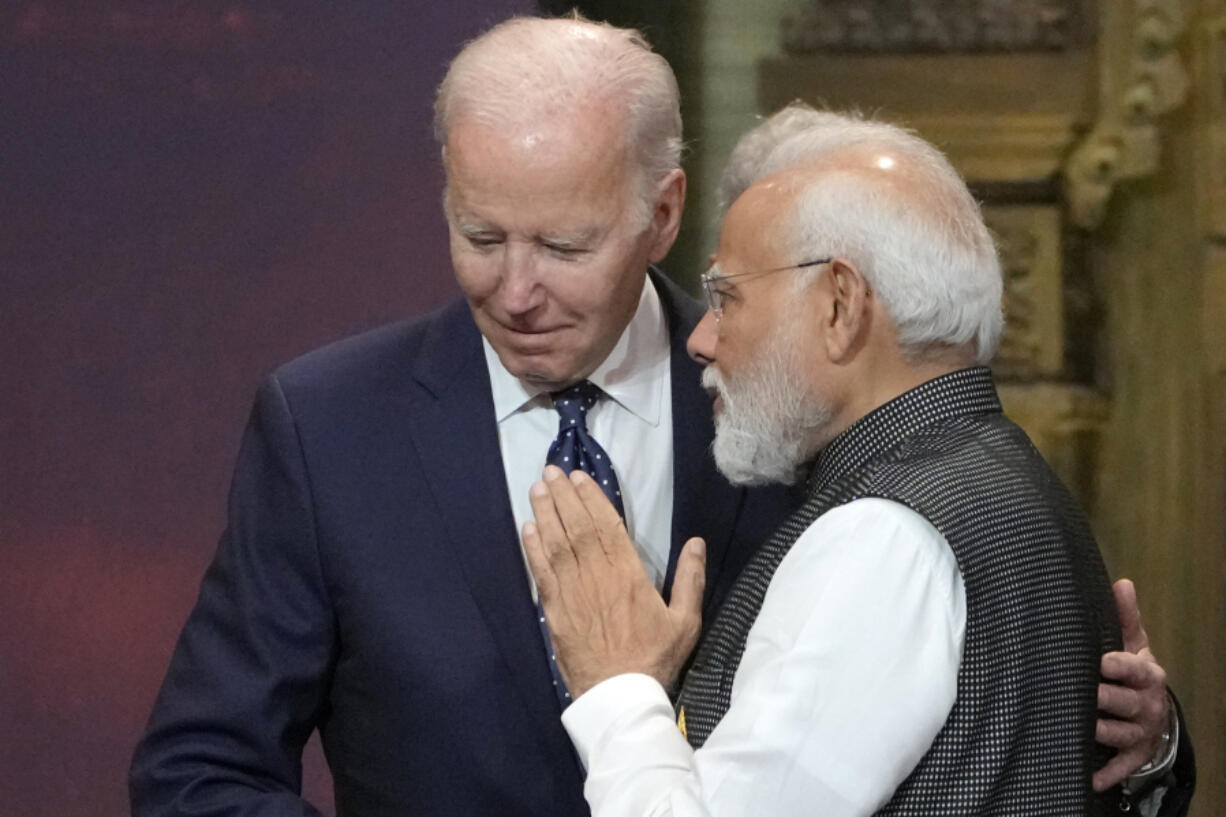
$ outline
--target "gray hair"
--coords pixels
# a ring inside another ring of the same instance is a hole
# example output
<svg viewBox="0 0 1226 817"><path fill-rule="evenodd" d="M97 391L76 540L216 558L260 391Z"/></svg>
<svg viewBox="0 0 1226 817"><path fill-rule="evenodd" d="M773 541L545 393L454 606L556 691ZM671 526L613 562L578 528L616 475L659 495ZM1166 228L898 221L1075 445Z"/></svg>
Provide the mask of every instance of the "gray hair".
<svg viewBox="0 0 1226 817"><path fill-rule="evenodd" d="M466 45L451 63L436 95L434 124L436 139L445 148L449 129L460 116L471 117L499 128L557 117L594 102L608 104L623 112L628 151L640 172L640 193L647 202L656 183L679 166L683 143L678 86L671 68L638 31L586 20L577 14L567 18L516 17L498 24Z"/></svg>
<svg viewBox="0 0 1226 817"><path fill-rule="evenodd" d="M844 119L842 115L815 109L800 101L794 101L764 120L741 136L729 156L722 173L718 189L718 204L721 215L750 186L765 175L763 168L772 152L791 137L806 130L838 125Z"/></svg>
<svg viewBox="0 0 1226 817"><path fill-rule="evenodd" d="M959 174L936 147L902 128L856 116L816 110L794 103L749 132L737 146L720 188L730 204L746 187L776 172L820 163L824 169L799 194L792 219L781 232L799 261L824 255L847 258L858 266L894 324L900 346L910 359L922 359L934 350L949 347L970 348L976 362L986 363L994 356L1003 329L1001 268L994 243L979 207ZM876 175L824 160L855 153L888 155L898 162L909 192L893 189Z"/></svg>

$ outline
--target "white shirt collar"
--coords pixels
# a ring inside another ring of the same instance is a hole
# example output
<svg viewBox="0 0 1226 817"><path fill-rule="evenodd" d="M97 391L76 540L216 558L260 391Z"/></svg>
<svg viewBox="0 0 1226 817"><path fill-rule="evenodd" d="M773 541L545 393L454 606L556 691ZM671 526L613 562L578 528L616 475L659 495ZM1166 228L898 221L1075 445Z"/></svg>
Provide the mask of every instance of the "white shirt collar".
<svg viewBox="0 0 1226 817"><path fill-rule="evenodd" d="M647 276L636 312L608 356L587 379L599 387L611 398L638 418L654 426L660 422L662 391L670 386L670 349L668 330L659 296ZM536 404L551 406L547 392L540 387L516 377L505 369L490 343L483 336L482 341L490 378L496 419L500 422L516 412Z"/></svg>

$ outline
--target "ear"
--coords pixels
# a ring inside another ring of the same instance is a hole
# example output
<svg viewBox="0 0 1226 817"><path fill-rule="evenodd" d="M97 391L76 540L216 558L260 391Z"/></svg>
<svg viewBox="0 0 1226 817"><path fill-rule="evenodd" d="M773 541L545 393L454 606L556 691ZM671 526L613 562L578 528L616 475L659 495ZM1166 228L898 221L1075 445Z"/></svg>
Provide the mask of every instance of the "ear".
<svg viewBox="0 0 1226 817"><path fill-rule="evenodd" d="M823 315L823 327L827 353L831 361L837 363L847 362L865 343L871 324L870 308L871 291L865 278L856 266L843 259L836 259L831 262L828 283L829 304Z"/></svg>
<svg viewBox="0 0 1226 817"><path fill-rule="evenodd" d="M684 171L678 168L671 171L662 179L657 187L657 194L651 216L651 227L655 234L649 257L651 263L656 263L664 259L676 240L680 226L686 191L686 177Z"/></svg>

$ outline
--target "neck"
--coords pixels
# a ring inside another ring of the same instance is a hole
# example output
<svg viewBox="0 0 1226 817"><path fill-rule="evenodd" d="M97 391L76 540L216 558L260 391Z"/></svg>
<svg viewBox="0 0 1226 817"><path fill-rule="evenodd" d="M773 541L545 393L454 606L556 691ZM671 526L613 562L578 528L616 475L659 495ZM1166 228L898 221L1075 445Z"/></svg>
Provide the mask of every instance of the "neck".
<svg viewBox="0 0 1226 817"><path fill-rule="evenodd" d="M822 442L823 446L862 417L903 394L931 380L973 364L963 353L927 357L917 362L908 362L899 355L880 356L872 360L858 359L856 365L843 372L845 399L836 403L834 416L827 430L828 437Z"/></svg>

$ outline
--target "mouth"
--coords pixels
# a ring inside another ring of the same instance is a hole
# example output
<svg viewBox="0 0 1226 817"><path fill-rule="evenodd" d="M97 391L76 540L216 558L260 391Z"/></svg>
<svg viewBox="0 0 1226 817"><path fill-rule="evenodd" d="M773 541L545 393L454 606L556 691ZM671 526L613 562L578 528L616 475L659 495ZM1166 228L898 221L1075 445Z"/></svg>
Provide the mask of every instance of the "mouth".
<svg viewBox="0 0 1226 817"><path fill-rule="evenodd" d="M712 402L713 411L717 413L722 410L723 406L722 389L720 388L722 380L713 365L708 365L704 370L702 374L702 386L705 393Z"/></svg>
<svg viewBox="0 0 1226 817"><path fill-rule="evenodd" d="M568 327L562 326L538 327L517 327L497 321L494 336L500 338L500 344L510 353L526 357L547 357L561 352L568 347L566 332Z"/></svg>
<svg viewBox="0 0 1226 817"><path fill-rule="evenodd" d="M533 338L542 338L557 334L567 327L561 326L535 327L517 326L498 321L495 321L498 328L509 337L530 339Z"/></svg>

